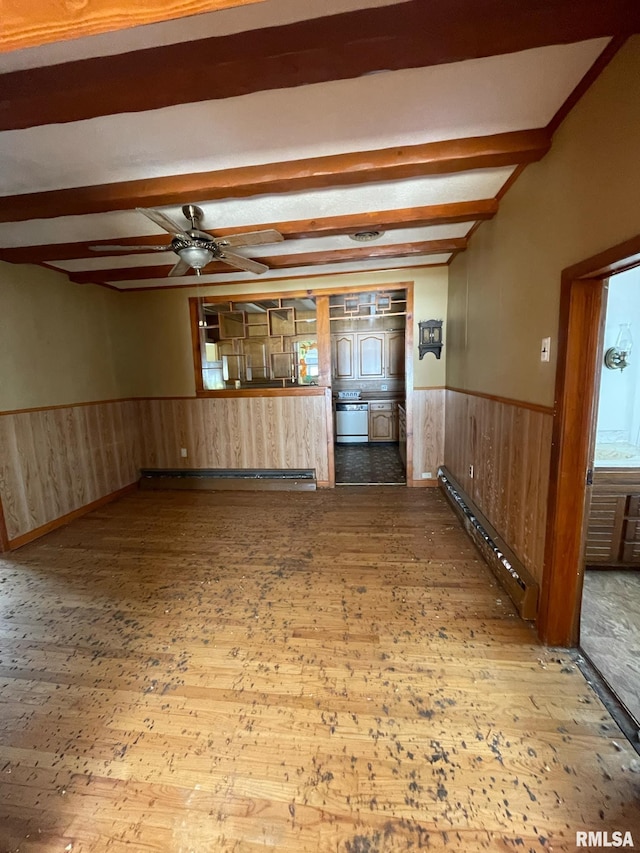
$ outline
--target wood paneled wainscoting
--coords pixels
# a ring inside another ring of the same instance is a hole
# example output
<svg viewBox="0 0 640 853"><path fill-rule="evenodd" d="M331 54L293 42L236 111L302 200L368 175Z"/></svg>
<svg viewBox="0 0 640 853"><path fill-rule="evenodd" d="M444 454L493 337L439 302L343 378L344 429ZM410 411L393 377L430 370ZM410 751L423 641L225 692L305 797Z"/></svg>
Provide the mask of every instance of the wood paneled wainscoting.
<svg viewBox="0 0 640 853"><path fill-rule="evenodd" d="M318 486L332 486L333 464L329 457L333 452L330 389L319 389L317 394L265 396L232 396L208 398L156 399L139 401L142 447L141 468L232 468L315 469ZM180 448L185 448L188 455L183 459L180 454Z"/></svg>
<svg viewBox="0 0 640 853"><path fill-rule="evenodd" d="M5 547L15 548L102 502L120 494L122 490L137 482L139 475L139 442L138 403L133 401L111 401L59 407L0 413L0 494L6 531Z"/></svg>
<svg viewBox="0 0 640 853"><path fill-rule="evenodd" d="M477 508L483 514L539 584L542 580L552 426L552 410L545 407L456 390L446 390L446 420L445 465ZM469 473L473 465L473 478Z"/></svg>
<svg viewBox="0 0 640 853"><path fill-rule="evenodd" d="M407 429L411 433L413 450L412 457L412 468L408 473L408 486L438 486L437 476L438 468L444 463L445 423L445 389L441 387L434 388L415 388L411 394L411 418ZM432 474L431 478L423 478L423 474Z"/></svg>

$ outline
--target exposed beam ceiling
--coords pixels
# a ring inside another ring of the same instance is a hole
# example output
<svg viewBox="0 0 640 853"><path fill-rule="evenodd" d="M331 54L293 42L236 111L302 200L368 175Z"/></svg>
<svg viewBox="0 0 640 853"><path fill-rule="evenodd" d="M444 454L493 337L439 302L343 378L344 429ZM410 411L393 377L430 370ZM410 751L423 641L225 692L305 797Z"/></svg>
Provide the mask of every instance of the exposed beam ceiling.
<svg viewBox="0 0 640 853"><path fill-rule="evenodd" d="M525 3L497 0L489 4L470 0L410 0L400 5L368 8L312 20L169 45L113 56L91 58L44 68L35 68L2 75L0 82L4 94L0 104L0 131L44 124L75 121L99 116L161 108L183 103L235 97L269 89L281 89L361 76L375 71L425 67L526 50L546 45L624 34L640 26L640 4L635 0L555 0L529 0Z"/></svg>
<svg viewBox="0 0 640 853"><path fill-rule="evenodd" d="M73 12L56 7L57 21L43 34L51 4L30 0L3 17L0 55L0 261L37 264L60 270L77 283L96 283L122 290L187 286L196 280L192 268L183 277L167 277L181 248L155 219L140 214L135 208L158 208L184 231L190 228L181 206L196 203L203 211L200 229L217 238L264 229L278 230L285 241L237 246L238 253L266 264L265 282L343 272L417 268L447 263L465 248L480 224L495 215L507 190L551 148L555 130L631 34L640 32L640 3L635 0L429 0L268 0L245 4L238 0L186 0L181 6L143 2L121 14L111 0L99 0ZM75 36L111 28L117 31L2 54L2 40L67 38L69 19L76 16ZM255 275L212 261L199 280L203 284L256 281ZM174 17L180 10L201 15L125 30L124 24ZM372 241L355 245L348 237L363 231L379 232Z"/></svg>
<svg viewBox="0 0 640 853"><path fill-rule="evenodd" d="M319 188L398 180L533 162L542 158L550 146L550 134L545 130L532 130L432 143L398 149L385 149L244 167L217 172L197 173L4 197L0 209L0 222L16 221L129 209L235 197L241 198L269 193L297 192Z"/></svg>

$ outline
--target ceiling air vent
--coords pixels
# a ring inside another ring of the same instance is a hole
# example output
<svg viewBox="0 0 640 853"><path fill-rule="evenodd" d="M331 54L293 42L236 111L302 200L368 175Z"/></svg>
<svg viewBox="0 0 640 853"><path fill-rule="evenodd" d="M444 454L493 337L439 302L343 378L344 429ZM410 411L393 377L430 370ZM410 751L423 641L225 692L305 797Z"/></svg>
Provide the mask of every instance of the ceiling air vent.
<svg viewBox="0 0 640 853"><path fill-rule="evenodd" d="M366 242L375 240L382 236L385 232L376 230L365 230L349 235L352 240L359 242Z"/></svg>

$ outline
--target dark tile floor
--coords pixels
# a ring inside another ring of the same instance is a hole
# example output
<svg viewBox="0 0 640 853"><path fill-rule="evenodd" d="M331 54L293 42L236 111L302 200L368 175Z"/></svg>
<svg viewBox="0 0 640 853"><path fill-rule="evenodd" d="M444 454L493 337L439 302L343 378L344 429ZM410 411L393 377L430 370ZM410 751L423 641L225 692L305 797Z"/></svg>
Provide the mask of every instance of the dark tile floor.
<svg viewBox="0 0 640 853"><path fill-rule="evenodd" d="M583 592L580 633L580 645L609 686L640 726L640 571L628 570L586 570Z"/></svg>
<svg viewBox="0 0 640 853"><path fill-rule="evenodd" d="M400 457L397 443L371 443L367 444L335 445L335 462L336 484L340 485L357 484L379 484L402 485L406 483L406 476L404 467Z"/></svg>

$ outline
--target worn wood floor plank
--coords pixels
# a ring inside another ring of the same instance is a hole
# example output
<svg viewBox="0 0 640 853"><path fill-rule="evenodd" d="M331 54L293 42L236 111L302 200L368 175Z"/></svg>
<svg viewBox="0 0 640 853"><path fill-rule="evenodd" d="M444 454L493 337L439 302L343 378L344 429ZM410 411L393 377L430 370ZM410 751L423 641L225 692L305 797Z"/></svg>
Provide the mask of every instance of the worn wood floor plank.
<svg viewBox="0 0 640 853"><path fill-rule="evenodd" d="M574 851L576 830L630 830L640 846L640 768L637 757L566 653L539 647L531 626L521 622L437 491L383 488L356 488L312 493L139 492L103 508L0 560L0 853L176 853L262 850L331 853L391 853L413 849L457 851Z"/></svg>

